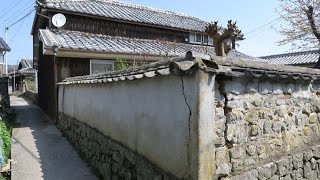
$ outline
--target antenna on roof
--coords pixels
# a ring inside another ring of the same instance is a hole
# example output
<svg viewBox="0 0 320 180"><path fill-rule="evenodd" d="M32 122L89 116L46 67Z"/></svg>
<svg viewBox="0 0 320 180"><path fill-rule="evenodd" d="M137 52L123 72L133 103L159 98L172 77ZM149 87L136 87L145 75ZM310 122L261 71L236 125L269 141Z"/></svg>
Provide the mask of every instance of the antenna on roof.
<svg viewBox="0 0 320 180"><path fill-rule="evenodd" d="M52 22L55 27L59 28L65 25L66 21L66 17L62 14L60 13L55 14L52 18Z"/></svg>

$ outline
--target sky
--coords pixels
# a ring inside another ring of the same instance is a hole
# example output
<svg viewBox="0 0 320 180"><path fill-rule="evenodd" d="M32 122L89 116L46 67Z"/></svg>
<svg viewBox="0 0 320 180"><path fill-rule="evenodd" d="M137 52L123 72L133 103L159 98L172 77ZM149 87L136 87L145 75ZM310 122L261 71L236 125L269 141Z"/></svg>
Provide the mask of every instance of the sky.
<svg viewBox="0 0 320 180"><path fill-rule="evenodd" d="M278 0L199 0L122 0L122 1L135 4L166 10L183 13L189 15L194 16L207 21L219 21L219 25L226 26L228 20L236 20L239 28L244 34L246 39L242 41L238 42L237 50L252 56L258 57L260 56L290 52L290 45L284 46L278 46L276 42L284 38L274 29L279 29L280 25L285 23L281 20L275 20L280 17L276 10L281 11ZM32 41L31 30L34 17L34 12L20 21L18 21L33 9L35 4L33 0L0 0L0 37L5 38L5 21L7 20L9 27L7 38L8 43L12 50L8 55L8 60L9 64L16 64L19 59L26 58L32 59Z"/></svg>

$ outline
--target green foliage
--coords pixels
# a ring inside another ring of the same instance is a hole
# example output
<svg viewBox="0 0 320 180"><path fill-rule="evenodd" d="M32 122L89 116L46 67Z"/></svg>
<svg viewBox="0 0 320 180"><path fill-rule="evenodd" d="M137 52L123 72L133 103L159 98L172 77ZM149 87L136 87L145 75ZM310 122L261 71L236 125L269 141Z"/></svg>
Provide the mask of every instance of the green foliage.
<svg viewBox="0 0 320 180"><path fill-rule="evenodd" d="M36 85L34 80L26 79L25 80L26 85L27 83L28 90L34 91L34 93L36 89Z"/></svg>
<svg viewBox="0 0 320 180"><path fill-rule="evenodd" d="M114 70L122 70L127 69L133 66L131 65L123 60L124 59L118 58L117 58L115 63L114 64Z"/></svg>
<svg viewBox="0 0 320 180"><path fill-rule="evenodd" d="M23 79L33 81L35 80L35 77L33 76L27 76Z"/></svg>
<svg viewBox="0 0 320 180"><path fill-rule="evenodd" d="M15 114L11 114L7 116L0 121L0 135L3 141L3 145L4 157L5 163L10 158L11 152L11 144L12 130L15 124L15 120L16 116Z"/></svg>

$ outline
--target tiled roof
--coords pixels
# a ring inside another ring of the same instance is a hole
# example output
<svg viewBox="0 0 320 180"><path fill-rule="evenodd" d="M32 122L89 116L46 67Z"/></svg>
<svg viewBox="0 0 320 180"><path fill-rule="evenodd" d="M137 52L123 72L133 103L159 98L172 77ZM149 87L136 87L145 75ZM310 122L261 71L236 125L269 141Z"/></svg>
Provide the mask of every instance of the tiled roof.
<svg viewBox="0 0 320 180"><path fill-rule="evenodd" d="M300 79L308 80L313 79L320 79L320 70L298 67L294 67L279 65L272 65L267 63L250 61L232 60L224 58L216 57L212 59L192 58L186 58L182 59L176 59L161 61L125 70L108 72L100 74L67 78L62 82L58 84L65 84L63 85L77 84L108 83L129 80L136 80L144 78L151 78L157 76L163 76L178 73L192 73L196 69L195 66L207 72L227 76L233 76L237 77L246 76L253 76L259 78L265 78L291 79L295 80Z"/></svg>
<svg viewBox="0 0 320 180"><path fill-rule="evenodd" d="M19 64L19 70L22 69L28 68L32 68L33 67L32 63L33 65L33 60L25 59L21 59L20 63Z"/></svg>
<svg viewBox="0 0 320 180"><path fill-rule="evenodd" d="M44 46L47 47L57 46L58 48L80 50L84 50L100 52L113 53L140 54L144 54L160 56L169 56L173 57L175 56L184 55L186 51L192 50L200 53L204 53L208 50L208 53L214 53L214 48L197 45L192 45L180 43L174 43L165 41L153 40L139 39L135 39L94 34L72 31L55 31L55 32L45 29L40 31L40 35L44 43Z"/></svg>
<svg viewBox="0 0 320 180"><path fill-rule="evenodd" d="M290 53L273 55L260 57L262 59L263 59L272 64L294 65L297 64L306 64L317 63L320 53L319 55L319 50L310 50L312 51L307 51Z"/></svg>
<svg viewBox="0 0 320 180"><path fill-rule="evenodd" d="M59 10L78 13L119 20L146 24L165 27L184 30L193 31L204 31L206 26L208 22L202 20L194 17L190 16L169 11L166 11L147 7L125 3L124 2L109 0L48 0L41 5L46 8Z"/></svg>
<svg viewBox="0 0 320 180"><path fill-rule="evenodd" d="M235 52L233 49L232 51L228 53L228 57L231 59L238 59L247 60L261 62L268 62L267 60L251 56L248 55L238 51Z"/></svg>
<svg viewBox="0 0 320 180"><path fill-rule="evenodd" d="M94 34L72 31L51 31L47 29L40 29L40 36L43 41L45 48L50 48L56 45L58 48L72 50L84 50L92 52L114 53L123 54L152 55L150 56L164 56L175 57L184 56L187 51L191 51L196 52L199 54L211 54L211 57L215 55L214 47L208 46L186 44L184 43L176 43L164 41L154 40L139 39L135 39ZM233 59L242 59L249 60L264 61L262 59L251 57L242 53L234 51L232 51L227 55Z"/></svg>
<svg viewBox="0 0 320 180"><path fill-rule="evenodd" d="M0 50L3 51L11 51L11 50L7 43L1 38L0 39Z"/></svg>
<svg viewBox="0 0 320 180"><path fill-rule="evenodd" d="M30 74L34 74L35 72L35 71L32 66L33 60L26 59L22 59L19 64L20 65L9 65L8 68L8 73L9 71L8 75L11 76L15 74L17 75L21 74L25 75ZM15 68L15 72L14 70Z"/></svg>

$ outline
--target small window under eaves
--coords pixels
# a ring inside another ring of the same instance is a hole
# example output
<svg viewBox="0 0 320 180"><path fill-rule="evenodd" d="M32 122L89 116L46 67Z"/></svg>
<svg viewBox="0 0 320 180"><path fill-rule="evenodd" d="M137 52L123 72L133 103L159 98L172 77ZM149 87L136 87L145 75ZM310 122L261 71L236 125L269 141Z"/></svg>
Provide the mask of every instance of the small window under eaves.
<svg viewBox="0 0 320 180"><path fill-rule="evenodd" d="M114 61L112 60L99 60L93 59L91 60L90 61L90 74L95 74L104 73L109 71L113 71L114 69Z"/></svg>

